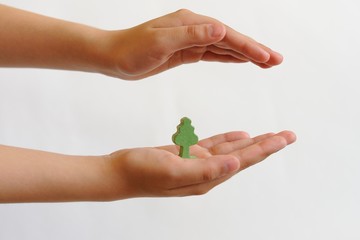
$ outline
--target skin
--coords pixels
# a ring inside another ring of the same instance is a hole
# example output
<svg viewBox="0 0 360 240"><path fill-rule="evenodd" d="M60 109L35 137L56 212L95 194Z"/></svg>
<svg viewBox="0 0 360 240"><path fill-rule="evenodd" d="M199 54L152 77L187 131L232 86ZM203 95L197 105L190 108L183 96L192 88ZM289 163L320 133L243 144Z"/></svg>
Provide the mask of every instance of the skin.
<svg viewBox="0 0 360 240"><path fill-rule="evenodd" d="M195 195L204 194L241 171L261 161L295 141L296 137L292 131L284 131L276 134L269 133L251 138L247 133L235 131L218 135L201 140L198 144L191 147L191 152L197 159L183 159L178 156L179 149L174 145L157 147L124 149L102 156L74 156L29 149L0 145L0 203L20 202L99 201L108 201L139 197L162 197ZM207 61L242 63L250 62L262 68L268 68L282 63L282 55L212 18L196 14L188 10L180 10L126 30L109 31L39 15L0 4L0 67L27 67L59 69L100 73L126 80L139 80L184 64Z"/></svg>
<svg viewBox="0 0 360 240"><path fill-rule="evenodd" d="M95 201L108 201L140 197L163 197L197 195L204 194L216 186L227 180L239 172L265 159L270 155L282 149L295 141L295 135L289 131L284 131L277 134L270 133L251 138L244 132L232 132L218 135L202 140L191 148L192 155L196 155L197 159L185 159L178 156L178 148L173 145L160 147L125 149L103 156L73 156L41 151L0 145L0 167L1 171L0 180L0 203L16 202Z"/></svg>
<svg viewBox="0 0 360 240"><path fill-rule="evenodd" d="M114 31L102 30L79 24L51 18L20 10L0 5L0 34L1 38L0 51L0 66L7 67L26 67L47 68L96 72L127 80L136 80L145 78L184 64L193 63L200 61L232 62L237 63L251 62L263 68L268 68L280 64L283 58L280 54L212 18L196 14L188 10L181 10L147 22L129 29Z"/></svg>

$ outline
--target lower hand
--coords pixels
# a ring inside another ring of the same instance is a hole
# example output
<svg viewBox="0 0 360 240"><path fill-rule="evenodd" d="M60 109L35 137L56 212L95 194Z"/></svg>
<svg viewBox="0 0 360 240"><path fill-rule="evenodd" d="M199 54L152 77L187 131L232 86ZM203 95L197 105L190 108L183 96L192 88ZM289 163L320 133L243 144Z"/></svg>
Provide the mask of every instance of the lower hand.
<svg viewBox="0 0 360 240"><path fill-rule="evenodd" d="M179 149L175 146L166 146L154 148L138 148L118 151L109 155L107 161L111 165L114 189L119 190L114 198L117 199L139 197L183 196L204 194L214 187L227 180L237 173L263 160L272 154L282 149L296 140L295 134L289 131L284 131L277 134L270 133L261 135L253 138L249 137L247 133L241 132L232 132L211 137L203 140L191 148L191 154L196 156L198 159L184 159L177 156Z"/></svg>

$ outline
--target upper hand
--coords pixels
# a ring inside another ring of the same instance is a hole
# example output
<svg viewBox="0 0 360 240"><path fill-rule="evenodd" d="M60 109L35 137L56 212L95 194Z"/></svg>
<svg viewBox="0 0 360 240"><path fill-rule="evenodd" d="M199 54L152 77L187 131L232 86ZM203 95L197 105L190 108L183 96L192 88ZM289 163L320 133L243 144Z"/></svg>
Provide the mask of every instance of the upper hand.
<svg viewBox="0 0 360 240"><path fill-rule="evenodd" d="M132 80L144 78L183 64L197 62L201 60L206 61L231 62L238 63L251 62L263 68L268 68L280 64L283 58L280 54L248 37L234 30L215 19L209 17L196 14L188 10L180 10L175 12L147 22L135 27L124 30L106 32L104 44L106 51L107 66L103 73L119 78Z"/></svg>

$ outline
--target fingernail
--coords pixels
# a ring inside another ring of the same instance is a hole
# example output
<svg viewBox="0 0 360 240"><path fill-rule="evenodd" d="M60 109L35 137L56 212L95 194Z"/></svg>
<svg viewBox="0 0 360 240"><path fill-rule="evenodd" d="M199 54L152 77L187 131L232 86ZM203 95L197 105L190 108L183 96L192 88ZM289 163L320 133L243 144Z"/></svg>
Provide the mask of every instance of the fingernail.
<svg viewBox="0 0 360 240"><path fill-rule="evenodd" d="M210 30L209 32L211 37L217 38L218 37L222 36L224 31L224 27L222 25L218 24L214 25L213 23L211 26L210 24Z"/></svg>
<svg viewBox="0 0 360 240"><path fill-rule="evenodd" d="M230 158L232 159L228 159L225 163L225 173L232 173L238 170L240 166L240 163L238 159L236 158Z"/></svg>
<svg viewBox="0 0 360 240"><path fill-rule="evenodd" d="M258 47L259 53L261 53L262 57L261 55L261 59L259 59L260 62L265 63L268 61L269 61L270 57L270 53L267 52L267 51L260 47Z"/></svg>

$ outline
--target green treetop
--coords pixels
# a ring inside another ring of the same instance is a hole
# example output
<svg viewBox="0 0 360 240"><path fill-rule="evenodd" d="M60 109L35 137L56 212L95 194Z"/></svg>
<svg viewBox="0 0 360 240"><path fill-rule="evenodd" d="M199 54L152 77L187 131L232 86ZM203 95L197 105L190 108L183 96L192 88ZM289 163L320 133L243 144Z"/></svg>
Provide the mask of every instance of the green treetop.
<svg viewBox="0 0 360 240"><path fill-rule="evenodd" d="M172 140L176 145L180 146L180 149L179 156L183 158L191 158L190 153L190 146L194 145L198 142L198 138L195 134L194 132L194 128L191 124L191 120L189 118L185 117L180 120L180 124L177 127L177 132L172 136Z"/></svg>

